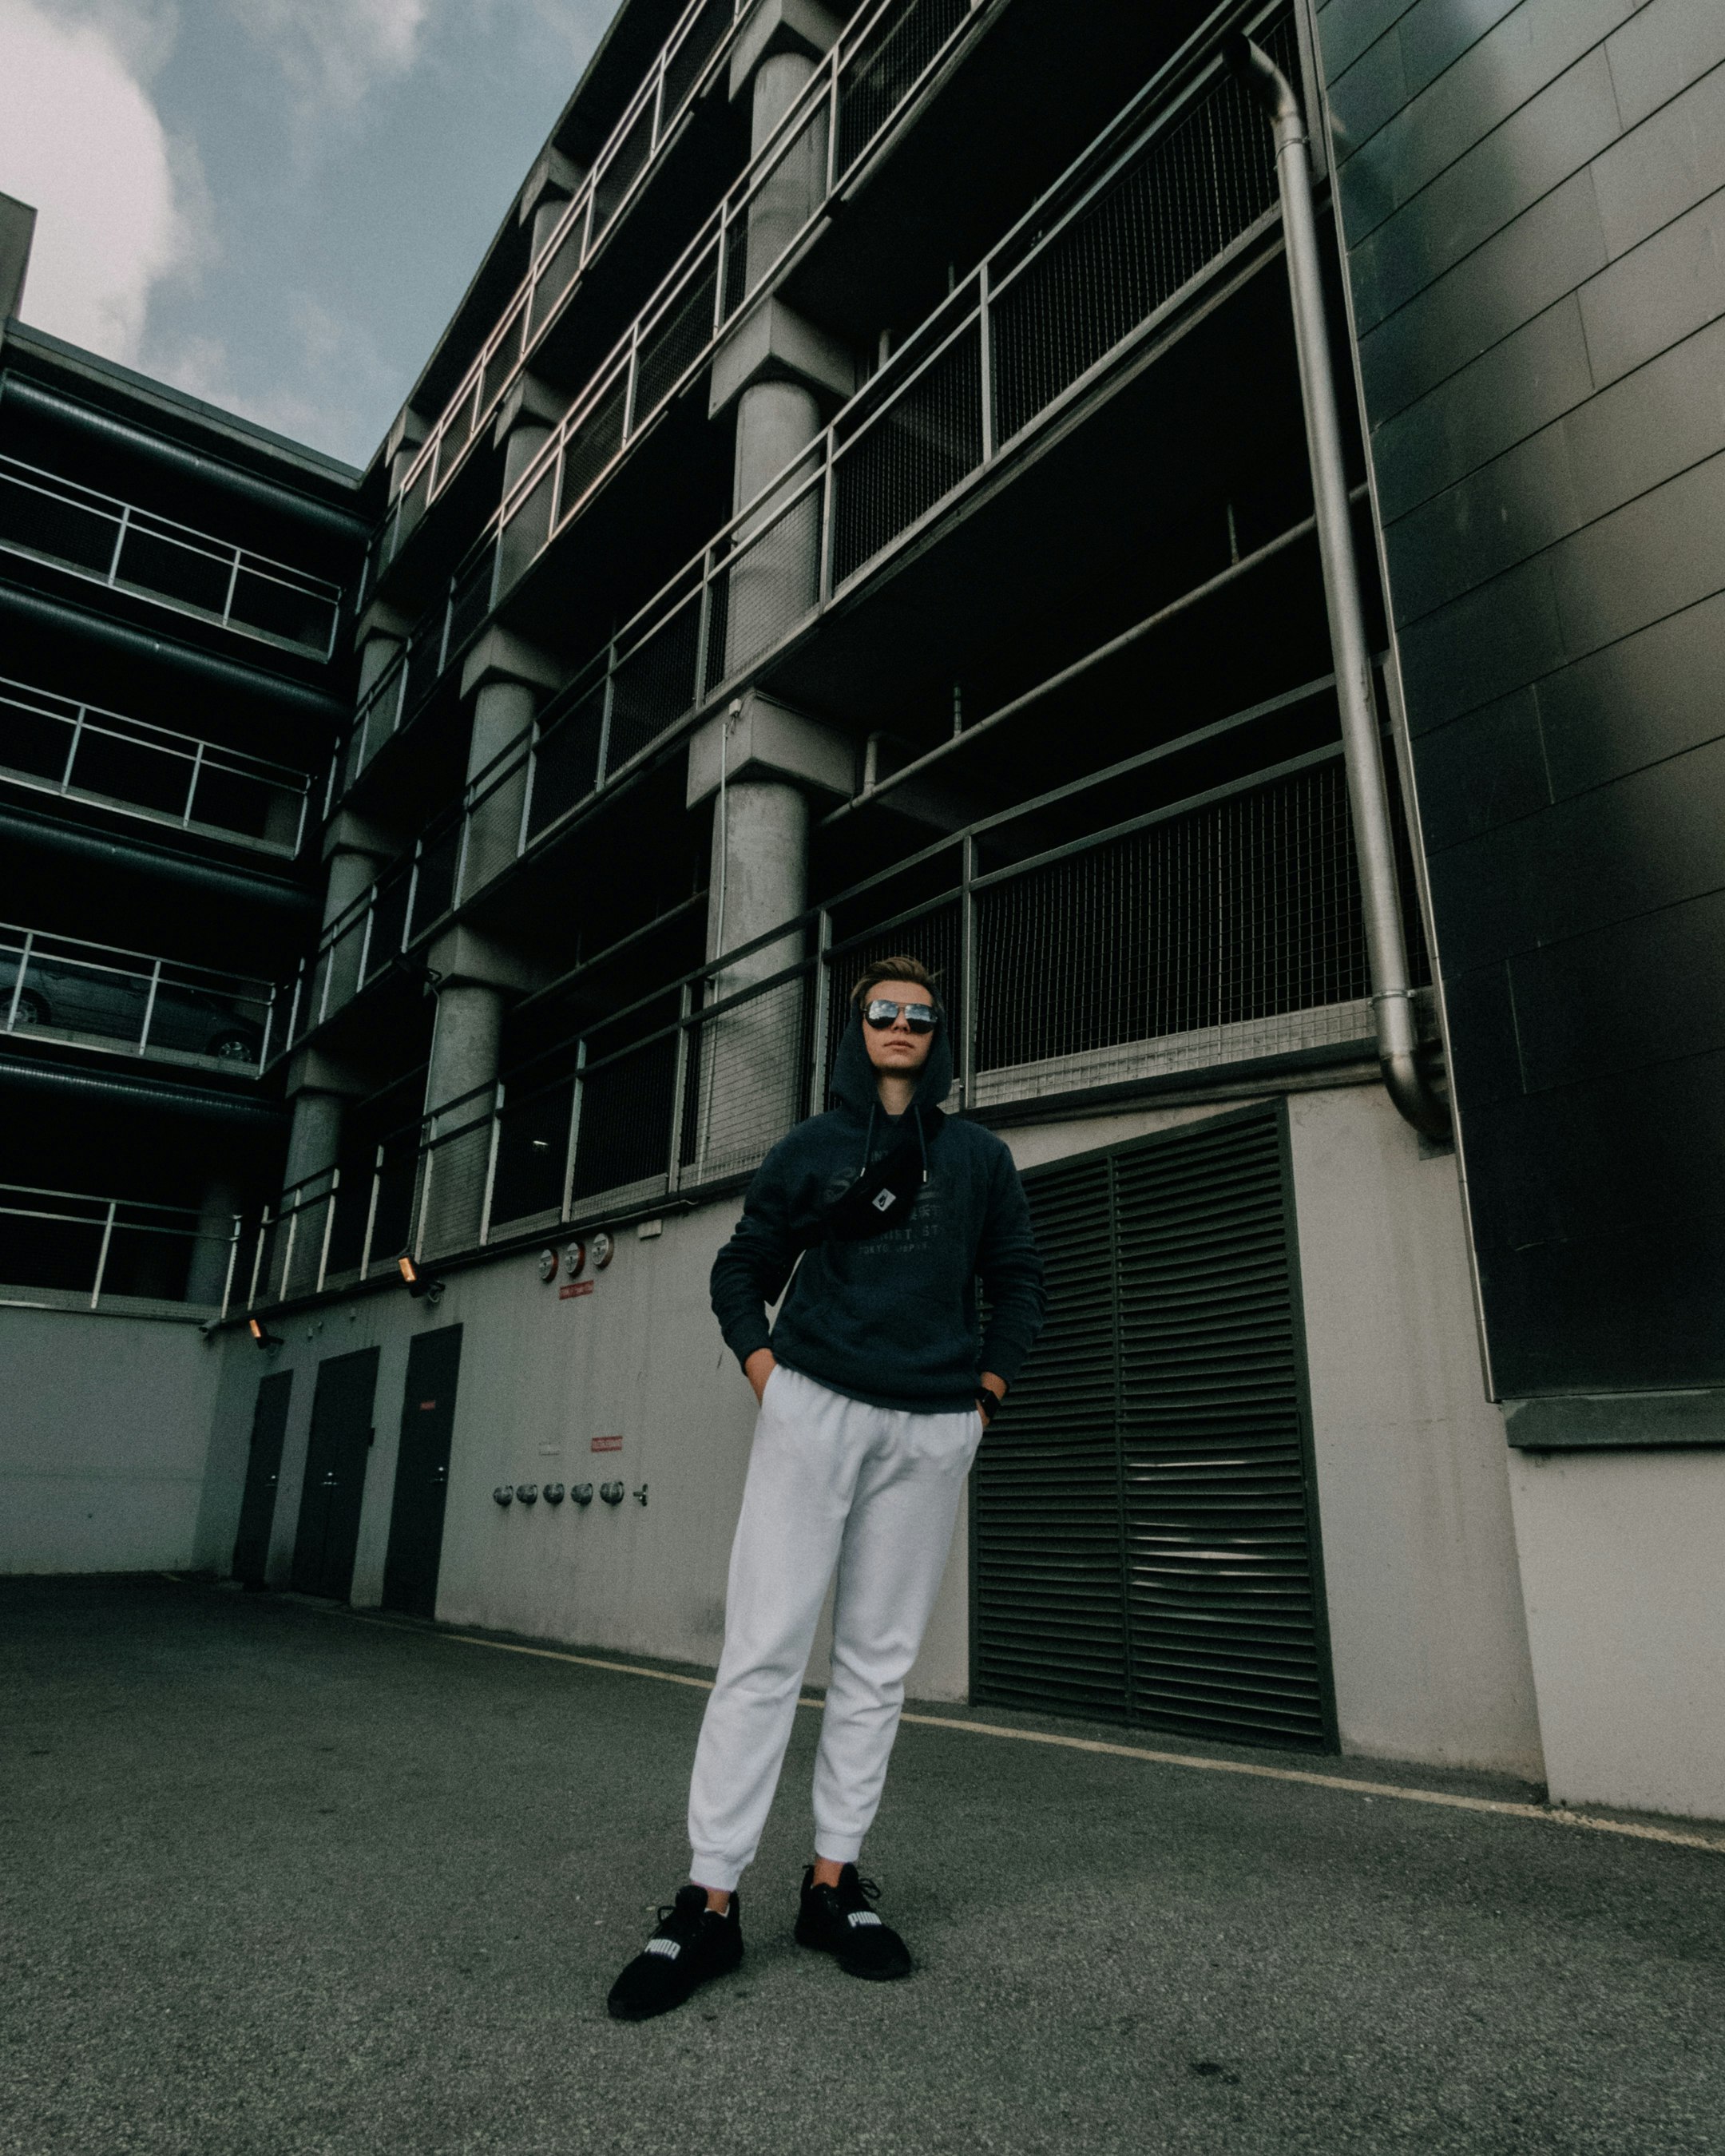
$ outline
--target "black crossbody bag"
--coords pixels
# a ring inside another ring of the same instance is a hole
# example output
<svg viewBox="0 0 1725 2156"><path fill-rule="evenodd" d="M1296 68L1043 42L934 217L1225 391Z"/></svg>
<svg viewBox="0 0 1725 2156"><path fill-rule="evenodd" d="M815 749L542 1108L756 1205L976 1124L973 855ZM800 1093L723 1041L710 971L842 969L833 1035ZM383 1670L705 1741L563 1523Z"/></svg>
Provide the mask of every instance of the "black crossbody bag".
<svg viewBox="0 0 1725 2156"><path fill-rule="evenodd" d="M838 1196L829 1202L803 1239L808 1247L825 1240L853 1241L870 1240L900 1225L909 1216L925 1178L926 1153L936 1142L946 1117L939 1109L918 1111L925 1118L920 1139L913 1121L886 1152L859 1173Z"/></svg>

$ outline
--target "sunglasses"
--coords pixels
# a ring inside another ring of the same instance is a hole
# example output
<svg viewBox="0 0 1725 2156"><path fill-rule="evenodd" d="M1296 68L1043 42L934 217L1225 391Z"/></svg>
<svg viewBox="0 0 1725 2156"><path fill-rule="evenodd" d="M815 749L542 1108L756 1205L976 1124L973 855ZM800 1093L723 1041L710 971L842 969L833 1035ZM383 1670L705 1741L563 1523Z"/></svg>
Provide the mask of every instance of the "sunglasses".
<svg viewBox="0 0 1725 2156"><path fill-rule="evenodd" d="M932 1030L937 1020L937 1013L932 1005L924 1003L901 1004L886 998L872 998L865 1005L862 1015L866 1024L875 1029L887 1029L902 1014L911 1034L922 1034Z"/></svg>

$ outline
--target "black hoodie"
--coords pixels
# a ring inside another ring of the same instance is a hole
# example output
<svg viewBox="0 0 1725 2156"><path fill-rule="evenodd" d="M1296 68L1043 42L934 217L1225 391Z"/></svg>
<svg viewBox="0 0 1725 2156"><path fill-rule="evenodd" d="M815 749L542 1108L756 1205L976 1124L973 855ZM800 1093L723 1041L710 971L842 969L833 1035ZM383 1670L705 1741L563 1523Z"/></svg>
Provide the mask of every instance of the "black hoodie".
<svg viewBox="0 0 1725 2156"><path fill-rule="evenodd" d="M829 1092L838 1106L798 1124L768 1154L747 1191L742 1218L712 1267L710 1295L725 1338L740 1363L769 1345L778 1360L834 1391L878 1406L925 1412L957 1411L973 1406L983 1368L1014 1382L1033 1345L1045 1314L1043 1278L1023 1188L1006 1146L980 1124L941 1116L937 1105L950 1090L952 1068L944 1024L937 1034L906 1116L892 1119L882 1110L859 1017L854 1014L838 1051ZM927 1173L901 1224L860 1240L839 1240L823 1230L826 1210L864 1168L904 1142L926 1155ZM986 1336L979 1341L975 1285L979 1278L991 1308ZM769 1332L765 1307L784 1294L783 1305Z"/></svg>

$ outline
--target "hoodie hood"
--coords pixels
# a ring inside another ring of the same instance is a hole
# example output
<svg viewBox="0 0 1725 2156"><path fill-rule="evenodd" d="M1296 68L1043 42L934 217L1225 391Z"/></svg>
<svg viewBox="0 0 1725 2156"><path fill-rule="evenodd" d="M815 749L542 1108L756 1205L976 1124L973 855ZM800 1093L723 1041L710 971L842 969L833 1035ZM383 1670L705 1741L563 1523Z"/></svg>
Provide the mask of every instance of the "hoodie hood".
<svg viewBox="0 0 1725 2156"><path fill-rule="evenodd" d="M867 1055L860 1014L853 1010L835 1056L829 1093L838 1105L866 1122L880 1111L875 1070ZM953 1069L947 1020L943 1012L932 1039L930 1051L911 1101L913 1108L920 1112L940 1106L952 1089Z"/></svg>

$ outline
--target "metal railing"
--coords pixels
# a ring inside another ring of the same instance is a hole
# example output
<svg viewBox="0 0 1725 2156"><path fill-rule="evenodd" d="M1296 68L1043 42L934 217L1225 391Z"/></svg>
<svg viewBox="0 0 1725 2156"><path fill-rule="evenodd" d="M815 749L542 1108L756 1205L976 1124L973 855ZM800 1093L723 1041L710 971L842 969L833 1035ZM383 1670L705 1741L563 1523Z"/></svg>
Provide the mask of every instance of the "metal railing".
<svg viewBox="0 0 1725 2156"><path fill-rule="evenodd" d="M243 1224L239 1215L219 1216L232 1224L218 1228L193 1209L13 1184L0 1186L0 1301L95 1310L123 1300L131 1304L180 1306L213 1312L227 1306ZM35 1292L23 1296L12 1291L21 1287Z"/></svg>
<svg viewBox="0 0 1725 2156"><path fill-rule="evenodd" d="M295 1194L257 1229L251 1295L258 1303L389 1270L403 1250L429 1260L735 1183L799 1116L820 1108L854 975L868 959L909 948L938 972L952 1029L957 1104L973 1109L1071 1095L1322 1049L1371 1050L1369 982L1342 747L1331 739L1051 848L1037 846L1042 810L1086 792L1115 804L1163 764L1235 733L1247 760L1252 730L1333 716L1333 679L1326 676L1146 752L1081 783L986 819L660 987L492 1084L450 1101ZM1414 871L1404 832L1402 874L1411 896ZM290 1232L301 1254L297 1272L285 1247Z"/></svg>
<svg viewBox="0 0 1725 2156"><path fill-rule="evenodd" d="M829 201L947 58L955 44L999 0L877 0L843 35L784 120L581 390L509 500L516 503L550 483L558 495L552 511L559 530L593 500L636 443L711 357L723 333L828 209ZM495 518L369 696L332 765L326 802L331 807L382 743L424 704L450 660L490 613L511 574L497 542L505 517ZM448 413L411 470L379 535L369 588L452 478L526 359L492 383L480 366L459 397L460 424ZM814 161L824 173L819 201L810 215L779 225L757 212L788 166Z"/></svg>
<svg viewBox="0 0 1725 2156"><path fill-rule="evenodd" d="M427 830L407 858L331 927L295 983L289 1039L297 1043L412 943L634 764L660 749L703 708L735 693L777 650L860 583L1065 404L1277 216L1274 165L1261 125L1239 85L1213 59L1173 86L1155 81L803 454L649 603ZM1278 4L1256 29L1288 68L1298 68L1292 19ZM557 483L558 461L536 484Z"/></svg>
<svg viewBox="0 0 1725 2156"><path fill-rule="evenodd" d="M341 595L340 586L10 457L0 455L0 549L28 556L113 589L126 591L280 647L328 658L333 651Z"/></svg>
<svg viewBox="0 0 1725 2156"><path fill-rule="evenodd" d="M278 1044L272 1038L277 993L274 984L104 945L0 923L0 1032L50 1038L74 1045L257 1075Z"/></svg>
<svg viewBox="0 0 1725 2156"><path fill-rule="evenodd" d="M292 857L303 842L311 780L304 773L197 737L0 677L0 776L28 787Z"/></svg>
<svg viewBox="0 0 1725 2156"><path fill-rule="evenodd" d="M367 595L428 506L442 491L526 363L531 352L572 296L582 274L640 189L689 106L725 59L753 0L691 0L566 208L418 453L368 557L364 589Z"/></svg>

